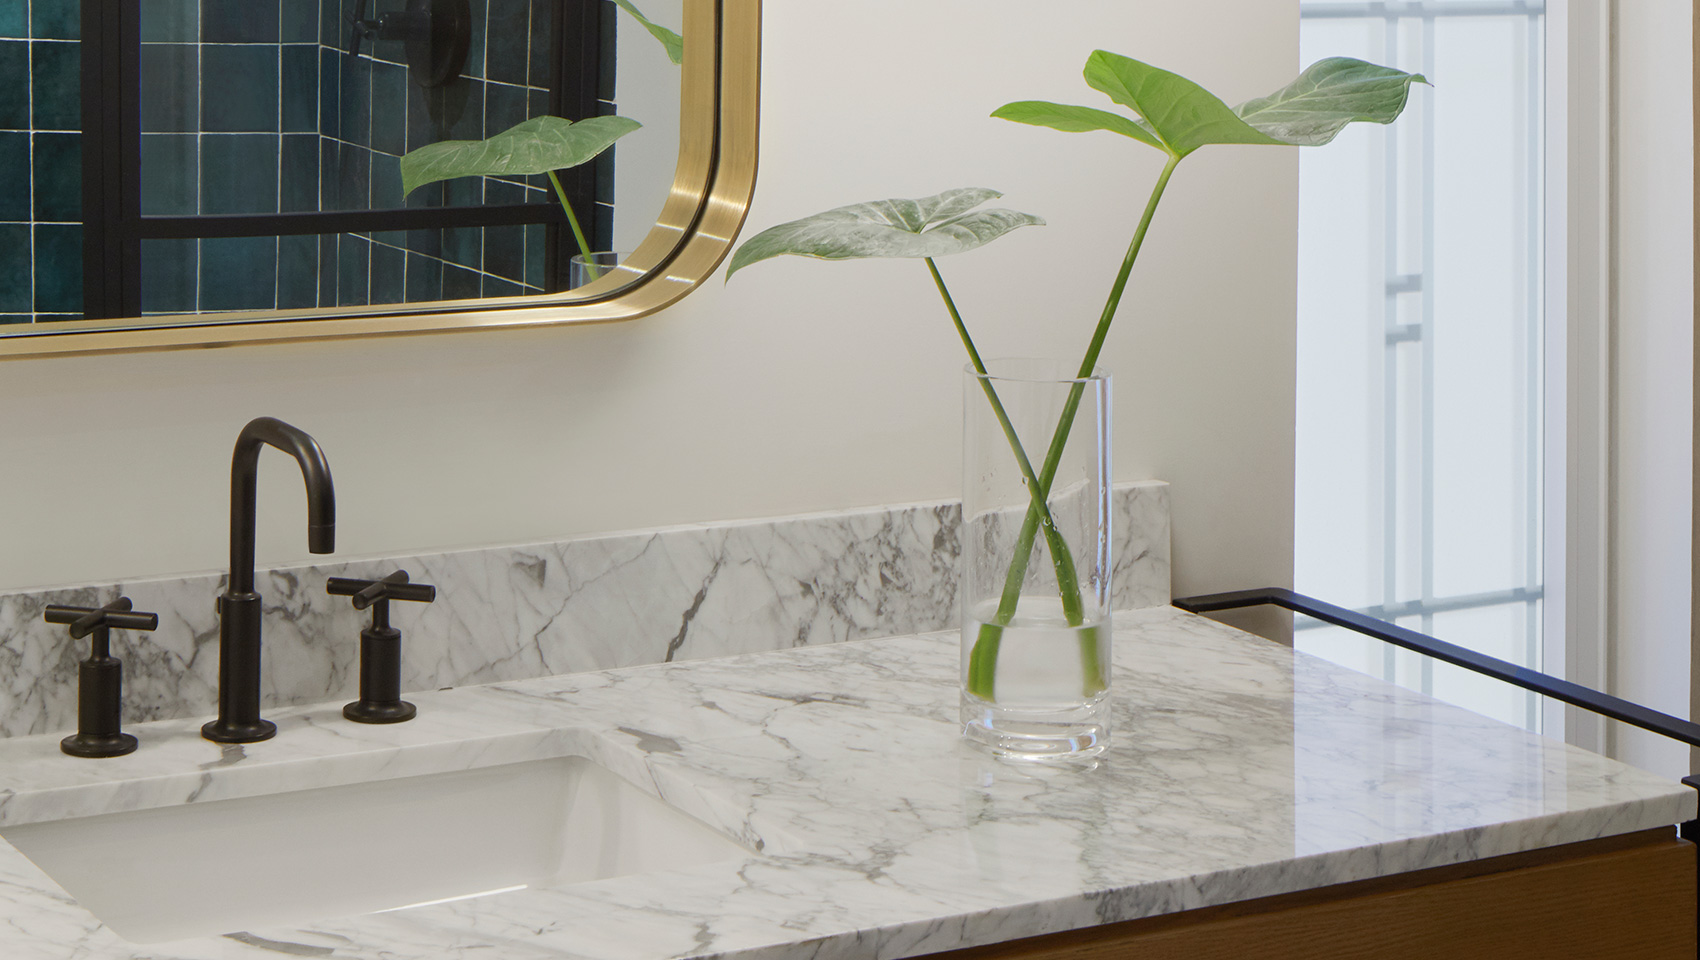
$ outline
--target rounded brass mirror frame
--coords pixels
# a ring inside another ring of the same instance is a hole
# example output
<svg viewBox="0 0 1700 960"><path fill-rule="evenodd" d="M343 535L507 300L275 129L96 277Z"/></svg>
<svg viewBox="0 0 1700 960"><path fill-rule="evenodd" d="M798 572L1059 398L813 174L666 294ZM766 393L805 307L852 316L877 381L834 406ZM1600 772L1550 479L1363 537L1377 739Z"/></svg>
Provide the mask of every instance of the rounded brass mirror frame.
<svg viewBox="0 0 1700 960"><path fill-rule="evenodd" d="M350 316L347 308L335 308L20 324L14 329L0 328L0 359L379 336L631 320L673 304L706 279L724 259L744 221L755 184L757 161L761 0L684 0L680 151L675 180L657 223L626 263L643 274L627 283L614 275L564 294L374 306Z"/></svg>

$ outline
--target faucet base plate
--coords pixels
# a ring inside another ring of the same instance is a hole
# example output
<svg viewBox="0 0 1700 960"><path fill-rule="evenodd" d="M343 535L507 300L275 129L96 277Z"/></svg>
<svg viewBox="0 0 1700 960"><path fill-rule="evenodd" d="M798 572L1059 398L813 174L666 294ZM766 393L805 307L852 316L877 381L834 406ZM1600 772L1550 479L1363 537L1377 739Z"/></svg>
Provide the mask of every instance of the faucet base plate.
<svg viewBox="0 0 1700 960"><path fill-rule="evenodd" d="M205 739L222 743L252 743L271 739L276 734L276 725L270 721L259 719L251 722L218 720L207 722L202 728L202 735Z"/></svg>
<svg viewBox="0 0 1700 960"><path fill-rule="evenodd" d="M382 724L403 722L412 719L417 713L415 705L405 700L399 700L388 702L361 700L344 705L343 716L349 720L362 723Z"/></svg>
<svg viewBox="0 0 1700 960"><path fill-rule="evenodd" d="M106 758L126 755L136 750L138 743L136 736L124 733L105 735L79 733L62 739L61 750L67 755L84 758Z"/></svg>

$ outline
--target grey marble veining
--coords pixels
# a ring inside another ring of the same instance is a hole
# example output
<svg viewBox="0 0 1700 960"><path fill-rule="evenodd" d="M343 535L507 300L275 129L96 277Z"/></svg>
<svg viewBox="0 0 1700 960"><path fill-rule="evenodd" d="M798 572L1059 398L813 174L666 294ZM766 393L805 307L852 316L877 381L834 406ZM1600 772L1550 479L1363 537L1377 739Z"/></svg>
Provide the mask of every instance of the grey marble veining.
<svg viewBox="0 0 1700 960"><path fill-rule="evenodd" d="M367 616L323 590L328 576L376 578L402 567L415 580L439 587L434 604L396 603L393 618L404 634L402 690L413 691L930 631L950 627L955 617L959 505L947 502L732 523L692 525L654 531L275 569L257 576L265 607L263 701L267 707L354 697L359 633ZM114 632L115 655L125 662L125 722L208 715L215 711L218 625L213 602L223 587L221 573L0 593L0 737L74 729L76 661L84 655L61 628L41 621L47 604L100 605L123 594L162 619L154 633ZM1153 481L1120 485L1114 491L1112 530L1116 540L1113 597L1122 610L1164 605L1170 600L1168 485Z"/></svg>
<svg viewBox="0 0 1700 960"><path fill-rule="evenodd" d="M561 756L584 756L756 851L728 862L585 883L553 884L387 913L331 918L138 947L121 940L7 844L0 843L0 954L10 958L113 960L275 960L281 954L355 960L544 960L898 958L1213 905L1668 825L1695 816L1694 792L1674 783L1174 610L1158 607L1117 618L1112 745L1095 770L996 764L960 740L955 715L957 640L953 633L820 645L723 659L633 667L420 694L420 719L391 728L343 723L334 703L277 710L278 738L232 751L200 740L192 720L141 724L142 750L103 763L66 760L50 736L0 741L0 833L15 824Z"/></svg>

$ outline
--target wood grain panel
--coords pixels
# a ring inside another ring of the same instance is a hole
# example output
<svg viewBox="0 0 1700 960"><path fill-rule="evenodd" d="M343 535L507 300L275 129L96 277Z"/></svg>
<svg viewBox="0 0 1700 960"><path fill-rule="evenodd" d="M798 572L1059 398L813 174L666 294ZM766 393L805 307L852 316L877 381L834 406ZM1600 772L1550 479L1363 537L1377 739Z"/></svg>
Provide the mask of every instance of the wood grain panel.
<svg viewBox="0 0 1700 960"><path fill-rule="evenodd" d="M1696 859L1694 846L1664 829L1545 850L1061 934L933 955L929 960L1302 960L1515 960L1519 958L1597 960L1692 960L1696 955Z"/></svg>

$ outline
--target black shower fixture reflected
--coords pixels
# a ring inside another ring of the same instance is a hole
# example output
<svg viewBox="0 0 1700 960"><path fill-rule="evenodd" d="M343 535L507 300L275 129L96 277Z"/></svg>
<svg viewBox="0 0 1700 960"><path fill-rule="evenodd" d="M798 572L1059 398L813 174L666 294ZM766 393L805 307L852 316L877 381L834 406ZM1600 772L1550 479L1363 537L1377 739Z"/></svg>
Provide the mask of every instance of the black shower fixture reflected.
<svg viewBox="0 0 1700 960"><path fill-rule="evenodd" d="M408 0L404 10L379 14L370 19L366 17L367 0L356 0L356 7L350 19L352 29L348 52L349 58L358 57L363 40L404 42L410 77L414 83L425 88L436 87L460 77L470 46L472 16L469 0Z"/></svg>

